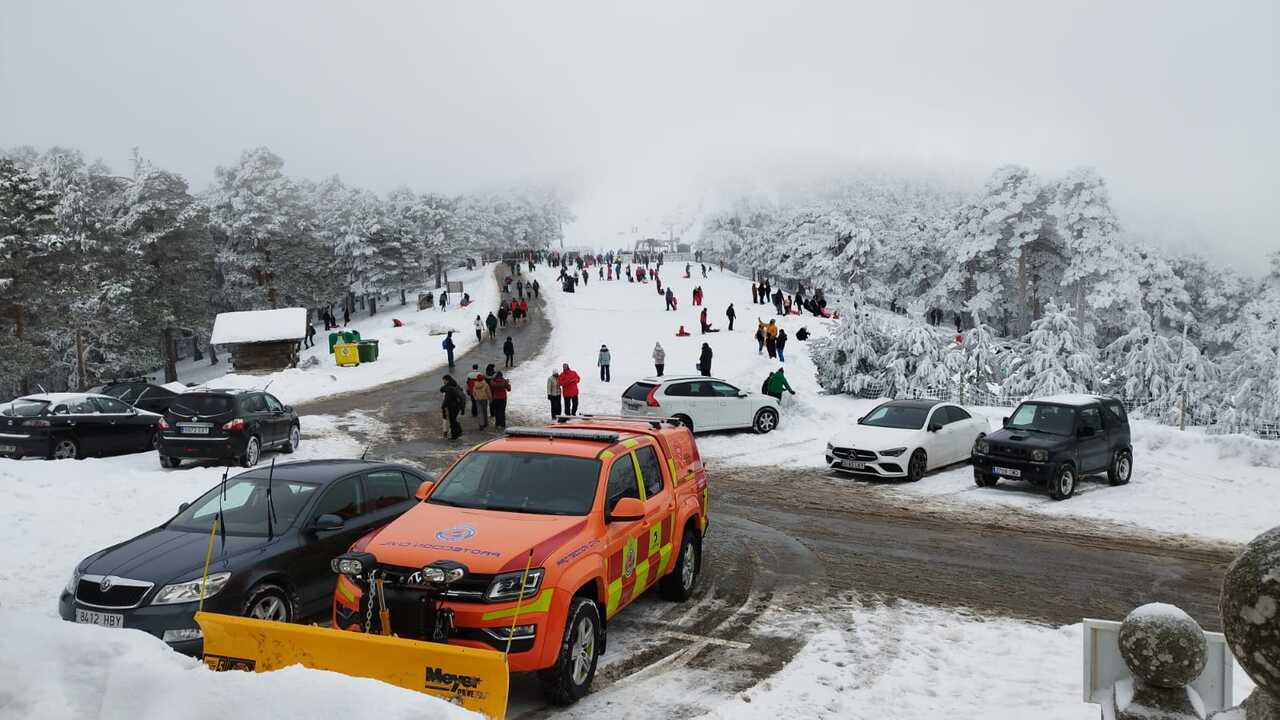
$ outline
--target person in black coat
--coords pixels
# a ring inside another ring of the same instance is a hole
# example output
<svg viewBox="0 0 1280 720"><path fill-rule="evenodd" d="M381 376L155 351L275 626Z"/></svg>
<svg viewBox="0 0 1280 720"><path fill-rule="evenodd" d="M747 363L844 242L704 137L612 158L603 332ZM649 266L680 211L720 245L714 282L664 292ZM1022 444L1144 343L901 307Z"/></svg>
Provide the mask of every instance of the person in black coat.
<svg viewBox="0 0 1280 720"><path fill-rule="evenodd" d="M446 337L442 342L442 348L446 351L449 369L455 368L455 362L454 353L456 345L452 337L453 331L448 331Z"/></svg>
<svg viewBox="0 0 1280 720"><path fill-rule="evenodd" d="M510 368L514 367L514 356L515 350L512 338L509 335L504 342L503 346L503 350L505 358L505 367Z"/></svg>
<svg viewBox="0 0 1280 720"><path fill-rule="evenodd" d="M728 330L733 331L734 327L734 323L736 316L736 312L732 303L730 303L726 311L726 315L728 322Z"/></svg>
<svg viewBox="0 0 1280 720"><path fill-rule="evenodd" d="M699 365L700 375L710 377L712 364L713 352L708 343L703 343L700 358Z"/></svg>

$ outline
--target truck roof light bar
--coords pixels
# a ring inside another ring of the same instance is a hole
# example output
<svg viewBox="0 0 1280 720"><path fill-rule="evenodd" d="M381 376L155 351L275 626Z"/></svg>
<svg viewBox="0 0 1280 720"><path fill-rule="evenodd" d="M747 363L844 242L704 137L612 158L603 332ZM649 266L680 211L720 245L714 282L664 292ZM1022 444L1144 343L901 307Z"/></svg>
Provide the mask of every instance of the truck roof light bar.
<svg viewBox="0 0 1280 720"><path fill-rule="evenodd" d="M618 432L599 430L593 430L585 428L545 428L523 427L511 427L506 430L507 437L537 437L553 439L569 439L597 441L613 444L621 438Z"/></svg>
<svg viewBox="0 0 1280 720"><path fill-rule="evenodd" d="M671 417L660 418L614 415L603 415L581 414L573 416L567 416L561 415L556 418L557 423L564 424L574 421L590 421L594 420L609 421L621 421L637 423L645 423L654 429L659 429L664 423L674 426L680 425L680 421Z"/></svg>

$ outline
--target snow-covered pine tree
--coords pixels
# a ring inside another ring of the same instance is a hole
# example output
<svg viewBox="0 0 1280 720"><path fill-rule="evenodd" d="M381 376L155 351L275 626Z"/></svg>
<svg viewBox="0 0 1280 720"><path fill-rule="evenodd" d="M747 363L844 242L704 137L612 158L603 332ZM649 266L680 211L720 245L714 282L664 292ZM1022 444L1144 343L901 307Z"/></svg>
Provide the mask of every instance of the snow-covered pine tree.
<svg viewBox="0 0 1280 720"><path fill-rule="evenodd" d="M840 393L867 394L875 398L884 393L885 385L882 376L886 361L885 354L889 346L889 338L877 323L869 320L847 317L834 327L829 336L816 339L811 343L811 351L820 385L829 392Z"/></svg>
<svg viewBox="0 0 1280 720"><path fill-rule="evenodd" d="M1126 261L1126 256L1119 244L1119 224L1109 204L1109 195L1104 182L1093 168L1082 168L1070 172L1056 183L1054 203L1050 209L1058 232L1067 249L1068 261L1062 280L1064 287L1069 289L1071 296L1060 296L1060 302L1074 306L1077 316L1088 323L1099 322L1102 337L1124 330L1123 319L1138 303L1141 297L1136 276Z"/></svg>
<svg viewBox="0 0 1280 720"><path fill-rule="evenodd" d="M1017 366L1006 382L1006 390L1018 396L1039 396L1060 393L1086 392L1093 384L1097 349L1069 310L1059 308L1052 300L1046 306L1044 316L1034 322L1025 339L1027 348L1025 361Z"/></svg>
<svg viewBox="0 0 1280 720"><path fill-rule="evenodd" d="M955 341L946 342L938 330L922 322L913 322L903 330L893 333L888 347L883 354L883 371L880 376L886 387L886 395L892 397L949 397L953 387L954 368L949 366L948 352Z"/></svg>

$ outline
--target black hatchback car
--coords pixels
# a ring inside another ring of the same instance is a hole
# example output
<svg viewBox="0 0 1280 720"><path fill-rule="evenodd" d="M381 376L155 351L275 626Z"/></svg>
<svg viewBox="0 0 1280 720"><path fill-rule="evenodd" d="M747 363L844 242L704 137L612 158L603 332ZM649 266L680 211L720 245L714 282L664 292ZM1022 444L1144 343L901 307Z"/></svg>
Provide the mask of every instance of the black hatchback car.
<svg viewBox="0 0 1280 720"><path fill-rule="evenodd" d="M1079 477L1105 473L1113 486L1129 483L1133 462L1130 427L1124 407L1118 399L1087 395L1059 395L1023 401L1004 422L1004 428L979 439L974 446L972 459L976 484L982 487L994 487L1000 478L1027 481L1046 487L1053 500L1064 500L1074 495Z"/></svg>
<svg viewBox="0 0 1280 720"><path fill-rule="evenodd" d="M27 455L52 459L69 459L148 451L156 446L161 415L137 409L113 397L88 393L48 393L21 397L0 406L0 456L19 459Z"/></svg>
<svg viewBox="0 0 1280 720"><path fill-rule="evenodd" d="M59 613L64 620L114 627L136 628L153 634L183 653L200 654L203 640L193 616L199 605L203 570L214 519L221 513L224 532L213 537L212 557L204 587L205 610L289 622L328 617L336 580L329 561L347 550L357 538L391 521L413 506L425 474L405 466L356 460L315 460L253 469L226 480L225 495L220 484L189 504L183 503L177 515L157 528L89 556L76 567L59 599Z"/></svg>
<svg viewBox="0 0 1280 720"><path fill-rule="evenodd" d="M183 459L208 459L233 461L245 467L255 466L264 450L277 449L291 454L300 442L299 418L293 409L266 392L253 390L202 390L182 393L173 399L160 424L158 448L162 467L179 468Z"/></svg>

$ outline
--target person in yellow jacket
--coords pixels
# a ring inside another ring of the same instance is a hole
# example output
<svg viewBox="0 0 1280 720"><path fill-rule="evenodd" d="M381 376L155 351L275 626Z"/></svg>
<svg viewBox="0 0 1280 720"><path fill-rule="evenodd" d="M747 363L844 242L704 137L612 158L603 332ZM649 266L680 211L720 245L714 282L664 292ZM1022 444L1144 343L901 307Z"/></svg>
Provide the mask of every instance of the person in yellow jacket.
<svg viewBox="0 0 1280 720"><path fill-rule="evenodd" d="M775 360L777 356L777 346L778 328L775 320L771 319L765 329L765 347L768 357Z"/></svg>
<svg viewBox="0 0 1280 720"><path fill-rule="evenodd" d="M478 428L483 429L487 428L489 417L489 403L492 398L492 392L488 380L483 374L475 379L473 386L472 395L478 408L478 412L480 424Z"/></svg>

